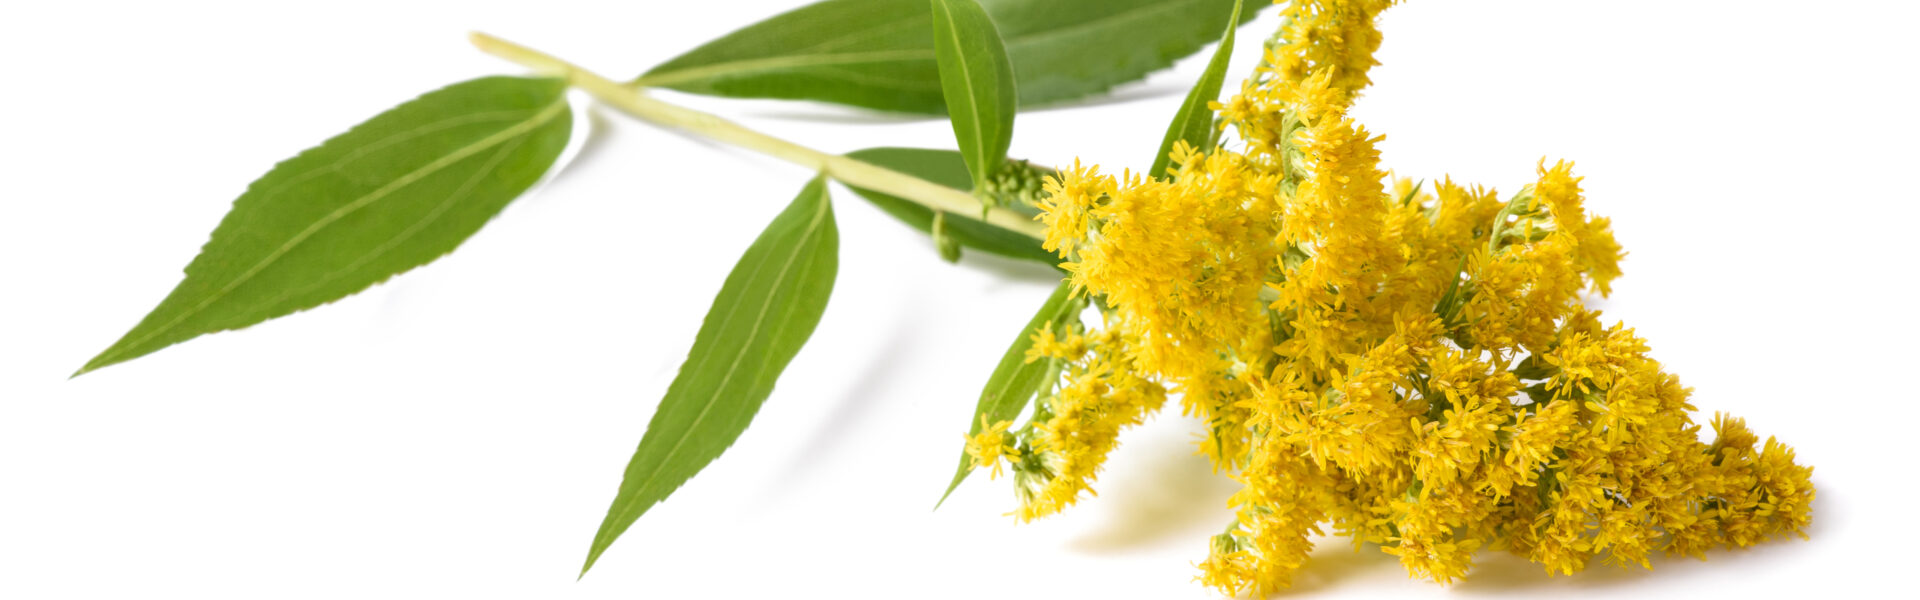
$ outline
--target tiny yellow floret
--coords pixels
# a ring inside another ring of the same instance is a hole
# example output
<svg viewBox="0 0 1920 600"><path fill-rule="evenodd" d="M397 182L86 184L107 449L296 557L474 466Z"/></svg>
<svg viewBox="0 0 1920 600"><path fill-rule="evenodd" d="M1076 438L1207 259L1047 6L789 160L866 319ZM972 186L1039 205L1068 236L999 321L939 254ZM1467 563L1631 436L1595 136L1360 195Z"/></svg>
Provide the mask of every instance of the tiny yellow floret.
<svg viewBox="0 0 1920 600"><path fill-rule="evenodd" d="M1309 558L1313 536L1332 531L1397 559L1412 576L1446 584L1468 577L1480 549L1504 550L1533 561L1550 574L1578 573L1596 559L1650 569L1653 553L1693 556L1806 532L1815 495L1810 472L1784 443L1754 434L1741 419L1717 414L1711 442L1701 440L1689 389L1651 357L1648 342L1622 323L1605 324L1586 299L1610 294L1624 255L1606 218L1592 215L1572 162L1539 162L1536 177L1504 200L1491 188L1390 177L1379 163L1382 139L1350 116L1382 39L1374 21L1388 0L1304 0L1285 4L1281 32L1235 98L1216 105L1228 135L1212 149L1175 144L1167 173L1106 175L1077 161L1047 182L1038 219L1077 292L1092 295L1104 316L1097 329L1073 324L1036 330L1028 361L1048 361L1054 376L1039 396L1032 418L1012 433L1002 421L969 438L968 451L982 467L1006 458L1014 469L1021 521L1045 516L1094 494L1093 483L1123 429L1140 423L1171 395L1207 428L1198 450L1243 487L1231 498L1235 521L1211 542L1196 579L1228 596L1262 596L1287 586Z"/></svg>

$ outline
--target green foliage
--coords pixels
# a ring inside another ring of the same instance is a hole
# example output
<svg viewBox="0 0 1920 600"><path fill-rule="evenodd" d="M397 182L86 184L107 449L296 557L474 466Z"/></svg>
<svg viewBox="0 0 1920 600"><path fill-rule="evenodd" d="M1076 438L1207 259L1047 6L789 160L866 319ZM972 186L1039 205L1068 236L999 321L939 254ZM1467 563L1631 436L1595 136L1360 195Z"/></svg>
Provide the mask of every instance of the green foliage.
<svg viewBox="0 0 1920 600"><path fill-rule="evenodd" d="M1218 0L826 0L737 31L659 66L633 83L727 96L813 99L886 110L949 115L960 151L873 147L846 155L881 168L834 175L905 194L898 197L847 183L885 213L932 235L942 257L952 261L966 248L1058 267L1058 259L1016 221L986 222L988 206L1031 217L1045 170L1006 160L1016 106L1085 97L1166 66L1208 42L1223 20L1229 35L1168 135L1171 141L1211 122L1194 108L1195 98L1217 96L1233 27L1257 12ZM477 33L482 49L566 78L488 77L448 86L396 107L277 166L251 185L186 270L186 278L143 321L81 369L81 373L141 356L205 333L235 329L337 300L450 252L549 170L571 135L570 84L631 114L817 167L827 155L698 112L672 106L545 54ZM717 458L742 434L822 317L837 273L838 236L824 175L815 178L745 251L718 293L681 368L646 428L581 570L582 575L641 516ZM1057 360L1025 361L1033 330L1073 324L1090 301L1063 282L1003 355L983 390L975 414L995 422L1015 418L1057 378ZM981 215L945 213L965 204L912 177L980 197ZM948 494L972 471L964 455Z"/></svg>
<svg viewBox="0 0 1920 600"><path fill-rule="evenodd" d="M397 106L274 167L241 195L186 271L185 279L133 329L82 367L75 375L141 356L203 334L240 328L337 300L449 253L547 172L569 139L571 120L563 79L487 77L451 85Z"/></svg>
<svg viewBox="0 0 1920 600"><path fill-rule="evenodd" d="M1022 328L1014 341L1005 352L986 383L970 420L969 436L980 434L983 428L983 419L988 424L1015 419L1048 384L1048 374L1054 372L1050 360L1026 361L1026 352L1033 346L1032 335L1041 328L1058 328L1077 321L1079 315L1087 306L1087 295L1073 296L1070 281L1062 281L1032 319ZM942 504L974 468L972 458L963 451L957 472L941 499Z"/></svg>
<svg viewBox="0 0 1920 600"><path fill-rule="evenodd" d="M1213 136L1215 111L1209 105L1220 95L1234 42L1234 36L1237 22L1229 21L1226 25L1221 41L1201 77L1197 80L1170 124L1151 167L1147 172L1150 177L1163 177L1169 164L1171 151L1177 141L1185 141L1195 148L1206 149ZM1242 0L1235 0L1235 12L1240 10Z"/></svg>
<svg viewBox="0 0 1920 600"><path fill-rule="evenodd" d="M846 156L963 191L971 191L972 185L966 165L958 152L947 150L885 147L858 150ZM1029 260L1056 267L1060 258L1043 248L1037 239L955 213L944 213L943 235L962 247L1016 259ZM914 202L849 184L850 189L896 219L930 235L936 211ZM1004 204L1006 208L1024 213L1032 213L1035 209L1029 204L1010 202ZM1051 171L1034 167L1024 167L1040 172Z"/></svg>
<svg viewBox="0 0 1920 600"><path fill-rule="evenodd" d="M772 390L778 376L806 342L824 312L837 272L838 234L823 177L815 177L765 229L735 265L707 313L688 356L649 423L581 570L583 575L634 521L716 458L739 437Z"/></svg>
<svg viewBox="0 0 1920 600"><path fill-rule="evenodd" d="M926 0L826 0L766 19L708 43L653 68L636 80L637 84L717 96L815 100L889 111L931 114L946 112ZM1086 98L1163 68L1218 38L1218 23L1227 19L1232 3L1226 0L979 0L1002 36L1013 69L1021 107ZM1257 3L1241 12L1241 22L1251 18L1265 3Z"/></svg>
<svg viewBox="0 0 1920 600"><path fill-rule="evenodd" d="M983 187L1005 162L1012 135L1015 110L1015 86L1012 67L999 34L990 18L975 0L931 0L936 55L942 87L951 124L976 189Z"/></svg>

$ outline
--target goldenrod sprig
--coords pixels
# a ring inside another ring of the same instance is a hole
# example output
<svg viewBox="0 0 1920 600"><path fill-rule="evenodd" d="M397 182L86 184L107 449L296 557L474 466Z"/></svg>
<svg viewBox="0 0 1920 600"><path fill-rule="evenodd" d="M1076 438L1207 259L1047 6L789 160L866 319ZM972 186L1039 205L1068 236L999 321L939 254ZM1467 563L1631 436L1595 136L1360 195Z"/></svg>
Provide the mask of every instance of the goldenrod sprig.
<svg viewBox="0 0 1920 600"><path fill-rule="evenodd" d="M1037 330L1033 353L1073 364L1045 412L1018 430L1049 463L1044 493L1021 493L1021 519L1050 514L1086 494L1119 429L1151 414L1169 393L1210 426L1199 449L1245 486L1233 499L1238 518L1211 542L1199 579L1229 595L1287 587L1324 527L1399 558L1410 574L1446 584L1467 575L1477 549L1504 548L1561 575L1582 570L1594 557L1648 567L1651 552L1700 556L1707 547L1738 547L1805 530L1814 491L1791 449L1770 438L1762 445L1740 420L1717 415L1711 443L1698 439L1689 390L1648 355L1648 344L1623 325L1604 326L1582 296L1609 293L1624 255L1606 218L1590 215L1571 162L1540 163L1537 178L1505 202L1490 190L1441 180L1428 191L1407 178L1390 179L1379 164L1378 137L1349 117L1381 40L1373 20L1391 1L1325 0L1287 3L1280 36L1236 97L1217 108L1239 139L1206 150L1176 144L1166 180L1074 164L1049 182L1042 205L1046 248L1058 253L1072 283L1107 308L1102 326L1061 337Z"/></svg>

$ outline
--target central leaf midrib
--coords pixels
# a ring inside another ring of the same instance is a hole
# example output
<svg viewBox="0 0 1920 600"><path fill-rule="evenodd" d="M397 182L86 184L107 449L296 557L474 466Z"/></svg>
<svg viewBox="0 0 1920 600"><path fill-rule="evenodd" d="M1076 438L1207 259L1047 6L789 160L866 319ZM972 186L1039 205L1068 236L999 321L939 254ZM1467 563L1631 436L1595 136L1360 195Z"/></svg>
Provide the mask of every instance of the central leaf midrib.
<svg viewBox="0 0 1920 600"><path fill-rule="evenodd" d="M891 49L854 52L811 54L769 57L725 62L655 75L644 75L634 81L634 85L662 87L706 80L715 80L734 75L789 68L823 67L850 64L933 60L932 52L928 49Z"/></svg>
<svg viewBox="0 0 1920 600"><path fill-rule="evenodd" d="M116 351L99 356L94 363L103 364L167 332L222 299L323 229L345 217L437 172L460 162L486 149L528 132L557 117L566 108L565 95L559 95L555 101L527 120L504 129L478 141L459 148L443 157L407 173L329 213L293 237L204 300L178 315L166 323L124 344L116 344Z"/></svg>
<svg viewBox="0 0 1920 600"><path fill-rule="evenodd" d="M343 268L332 271L301 288L283 293L268 302L256 307L241 317L230 320L237 323L251 322L252 317L290 299L315 291L342 277L360 269L404 243L449 212L462 196L469 194L476 185L503 160L526 142L523 138L510 145L502 145L491 156L483 167L477 170L454 193L450 194L426 216L409 225L407 229Z"/></svg>
<svg viewBox="0 0 1920 600"><path fill-rule="evenodd" d="M980 163L974 167L978 170L971 175L976 188L982 187L989 167L986 163L989 152L982 127L983 118L981 114L968 59L964 51L964 45L959 35L958 26L953 17L952 7L943 0L938 3L946 17L945 21L947 32L954 44L955 64L960 71L961 81L964 85L970 124L974 134L974 161Z"/></svg>
<svg viewBox="0 0 1920 600"><path fill-rule="evenodd" d="M729 364L728 369L692 421L660 460L656 461L648 475L632 488L636 498L642 492L650 489L663 469L691 437L687 432L695 431L711 411L719 394L729 384L742 359L752 347L752 342L758 337L760 329L778 294L767 294L740 350ZM816 213L775 276L774 282L769 286L769 290L779 290L792 268L793 263L806 250L813 235L819 231L822 221L831 207L823 197L820 201L822 206ZM648 506L642 506L634 497L629 499L611 522L630 521L635 510L644 510ZM822 186L817 193L824 194L826 190Z"/></svg>

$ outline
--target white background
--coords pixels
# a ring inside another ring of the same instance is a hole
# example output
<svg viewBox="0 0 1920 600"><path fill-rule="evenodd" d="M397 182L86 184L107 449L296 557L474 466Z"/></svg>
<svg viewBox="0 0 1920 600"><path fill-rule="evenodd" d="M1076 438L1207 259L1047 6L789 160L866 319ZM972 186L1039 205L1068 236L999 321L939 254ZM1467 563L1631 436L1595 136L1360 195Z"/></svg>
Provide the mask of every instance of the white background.
<svg viewBox="0 0 1920 600"><path fill-rule="evenodd" d="M694 481L643 517L582 582L573 579L628 458L732 260L810 176L803 169L593 110L577 120L587 148L555 181L518 201L451 257L334 305L237 332L212 335L71 381L65 377L161 299L245 184L280 160L422 91L470 77L519 70L467 48L464 33L485 29L624 79L701 42L799 3L788 2L12 3L0 11L0 176L0 598L261 597L658 598L709 597L1213 597L1190 580L1234 488L1190 452L1196 424L1171 413L1124 436L1092 499L1055 520L1016 526L1008 480L970 479L938 513L929 510L949 477L980 383L1052 283L1045 268L977 257L947 266L924 239L836 187L842 242L839 281L824 320L743 439ZM1656 356L1694 388L1699 420L1726 409L1797 448L1820 486L1811 539L1656 563L1653 574L1605 567L1551 580L1532 565L1488 552L1467 582L1447 588L1408 579L1391 556L1330 539L1298 578L1297 595L1776 597L1903 588L1914 535L1911 428L1916 416L1916 153L1914 4L1907 2L1420 2L1390 11L1375 86L1357 109L1397 173L1516 189L1543 157L1576 159L1594 211L1609 216L1630 255L1606 311L1650 339ZM1143 168L1203 57L1083 107L1022 113L1012 152L1038 161ZM660 94L832 152L879 145L952 146L946 123L802 103L752 102ZM1231 73L1243 77L1275 22L1271 9L1243 34Z"/></svg>

